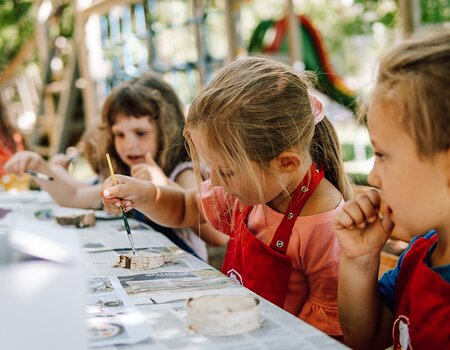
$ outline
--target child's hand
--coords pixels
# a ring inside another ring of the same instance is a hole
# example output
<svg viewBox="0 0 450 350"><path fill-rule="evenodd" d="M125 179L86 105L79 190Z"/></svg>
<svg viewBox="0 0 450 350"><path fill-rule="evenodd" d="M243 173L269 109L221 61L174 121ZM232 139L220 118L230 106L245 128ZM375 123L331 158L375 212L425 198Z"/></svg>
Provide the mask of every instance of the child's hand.
<svg viewBox="0 0 450 350"><path fill-rule="evenodd" d="M156 188L151 182L147 182L121 175L115 175L116 183L115 186L111 177L107 178L103 184L102 199L104 205L107 210L113 213L119 213L121 204L123 207L125 212L127 212L134 208L138 207L151 200L151 194L155 192Z"/></svg>
<svg viewBox="0 0 450 350"><path fill-rule="evenodd" d="M18 175L22 175L25 171L29 170L46 173L48 172L48 167L46 161L37 153L29 151L22 151L16 153L5 163L4 168L6 172L13 173Z"/></svg>
<svg viewBox="0 0 450 350"><path fill-rule="evenodd" d="M383 216L380 214L381 200L379 190L371 189L364 194L360 195L354 200L347 202L341 211L335 216L333 226L337 236L343 254L348 258L357 258L367 256L379 255L383 247L390 235L394 227L394 223L391 219L391 213L388 207Z"/></svg>
<svg viewBox="0 0 450 350"><path fill-rule="evenodd" d="M67 170L69 167L71 160L71 158L64 154L60 153L55 155L49 160L49 164L53 165L57 165L62 167Z"/></svg>
<svg viewBox="0 0 450 350"><path fill-rule="evenodd" d="M166 176L160 167L156 163L153 158L149 151L145 156L145 163L136 164L131 167L131 176L137 179L151 181L158 185L168 185L168 180Z"/></svg>

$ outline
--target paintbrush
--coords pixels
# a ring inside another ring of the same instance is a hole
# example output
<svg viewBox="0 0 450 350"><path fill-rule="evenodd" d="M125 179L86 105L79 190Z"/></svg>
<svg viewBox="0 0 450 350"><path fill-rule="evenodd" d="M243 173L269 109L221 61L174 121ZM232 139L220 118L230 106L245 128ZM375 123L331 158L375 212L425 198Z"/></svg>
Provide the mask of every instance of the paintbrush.
<svg viewBox="0 0 450 350"><path fill-rule="evenodd" d="M25 172L39 179L50 181L53 181L54 179L54 178L48 175L41 173L30 170L26 170Z"/></svg>
<svg viewBox="0 0 450 350"><path fill-rule="evenodd" d="M130 242L133 254L136 255L136 254L133 237L132 236L130 227L126 216L123 207L121 203L120 207L124 224L127 234L129 241ZM106 156L111 175L113 182L114 185L116 185L115 175L113 169L109 154L107 152Z"/></svg>

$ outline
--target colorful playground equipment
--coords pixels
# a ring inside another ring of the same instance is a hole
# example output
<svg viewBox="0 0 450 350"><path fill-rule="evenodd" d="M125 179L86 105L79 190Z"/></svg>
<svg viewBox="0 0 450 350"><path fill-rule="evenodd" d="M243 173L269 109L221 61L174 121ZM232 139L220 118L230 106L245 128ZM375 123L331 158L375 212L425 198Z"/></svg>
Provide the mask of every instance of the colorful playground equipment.
<svg viewBox="0 0 450 350"><path fill-rule="evenodd" d="M306 70L314 71L317 74L320 87L323 92L337 102L353 110L355 107L355 95L345 84L339 75L333 71L318 31L315 28L309 19L303 15L298 15L297 18L300 29L303 60ZM251 37L248 48L248 53L281 54L287 54L289 49L287 37L288 29L288 20L286 16L278 21L271 19L260 22L254 31ZM275 36L272 42L268 45L265 44L265 37L272 28L275 32Z"/></svg>

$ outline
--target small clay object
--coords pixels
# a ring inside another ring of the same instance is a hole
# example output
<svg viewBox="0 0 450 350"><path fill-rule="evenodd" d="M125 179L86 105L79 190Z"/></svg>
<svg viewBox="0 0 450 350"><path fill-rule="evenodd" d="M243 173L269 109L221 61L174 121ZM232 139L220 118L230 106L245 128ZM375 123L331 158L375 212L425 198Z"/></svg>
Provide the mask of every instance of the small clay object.
<svg viewBox="0 0 450 350"><path fill-rule="evenodd" d="M155 253L134 255L132 252L128 254L119 256L119 261L114 265L117 267L121 267L129 269L149 269L156 268L162 266L165 262L164 255Z"/></svg>
<svg viewBox="0 0 450 350"><path fill-rule="evenodd" d="M61 215L55 215L55 218L58 223L63 226L72 225L76 226L78 228L90 227L95 226L96 221L94 211L89 211L89 212L78 214L73 214L69 215L65 214Z"/></svg>

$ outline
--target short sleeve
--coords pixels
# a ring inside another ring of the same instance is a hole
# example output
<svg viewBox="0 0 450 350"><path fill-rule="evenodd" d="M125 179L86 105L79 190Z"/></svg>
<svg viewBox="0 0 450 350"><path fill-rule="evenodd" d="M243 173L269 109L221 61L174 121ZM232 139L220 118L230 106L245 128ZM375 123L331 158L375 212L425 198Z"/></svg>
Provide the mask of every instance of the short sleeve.
<svg viewBox="0 0 450 350"><path fill-rule="evenodd" d="M175 167L171 173L169 179L175 182L176 178L183 172L187 170L193 170L193 163L191 162L184 162L180 163Z"/></svg>

